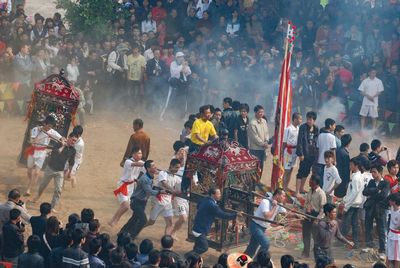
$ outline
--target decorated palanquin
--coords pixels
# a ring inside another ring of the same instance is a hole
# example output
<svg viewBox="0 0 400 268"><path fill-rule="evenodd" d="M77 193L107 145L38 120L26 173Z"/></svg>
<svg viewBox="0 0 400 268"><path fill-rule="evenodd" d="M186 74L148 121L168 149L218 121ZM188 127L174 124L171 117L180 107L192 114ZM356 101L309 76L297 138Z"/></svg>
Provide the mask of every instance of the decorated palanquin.
<svg viewBox="0 0 400 268"><path fill-rule="evenodd" d="M30 130L35 127L42 124L42 121L49 115L53 116L56 120L56 126L53 128L58 131L62 136L66 137L71 124L74 120L78 105L79 105L79 94L68 80L60 74L54 74L37 83L36 82L27 111L27 118L28 122L19 159L20 164L26 165L26 160L24 156L25 149L29 146Z"/></svg>
<svg viewBox="0 0 400 268"><path fill-rule="evenodd" d="M192 228L197 209L197 203L208 194L208 190L212 187L217 187L222 190L223 196L220 205L223 209L233 209L239 211L243 211L252 215L255 208L253 192L260 179L260 164L258 159L254 156L250 154L248 150L234 141L223 140L208 145L202 146L198 152L193 153L188 156L186 169L189 177L198 177L198 182L192 181L190 188L190 204L188 226L188 239L193 240ZM245 219L241 222L232 221L217 219L214 223L208 238L209 246L219 251L230 248L238 247L248 243L250 236L248 229L249 220Z"/></svg>

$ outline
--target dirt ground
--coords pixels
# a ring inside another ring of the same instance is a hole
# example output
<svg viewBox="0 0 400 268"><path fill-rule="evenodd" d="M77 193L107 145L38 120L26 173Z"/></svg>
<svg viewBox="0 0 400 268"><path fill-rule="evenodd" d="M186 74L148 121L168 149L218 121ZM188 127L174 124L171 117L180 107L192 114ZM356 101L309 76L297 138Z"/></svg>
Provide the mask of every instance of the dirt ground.
<svg viewBox="0 0 400 268"><path fill-rule="evenodd" d="M138 116L134 114L114 114L103 111L87 117L84 135L85 145L84 161L78 174L78 186L74 190L67 182L62 195L62 203L57 216L65 223L69 214L75 212L79 212L84 208L91 207L95 212L95 216L102 222L101 231L109 233L115 238L116 234L129 217L130 213L125 214L117 226L110 228L106 223L118 207L118 203L113 194L117 181L122 172L119 165L127 142L132 131L130 122ZM18 188L24 191L27 184L26 169L16 165L27 123L20 117L8 117L0 114L0 189L1 201L5 201L8 191L13 188ZM167 168L172 153L172 142L178 139L183 123L182 121L166 122L160 122L150 118L143 117L145 124L145 129L151 137L151 146L150 159L154 159L158 167L163 169ZM44 0L26 0L26 13L33 16L34 13L38 12L45 16L51 16L55 11L54 1ZM163 234L164 226L163 219L159 218L155 225L143 230L138 239L151 238L159 248L159 240ZM337 264L342 265L349 262L359 267L371 267L371 264L363 263L355 259L351 260L344 258L350 251L344 246L340 244L334 250ZM290 254L296 258L300 256L301 252L295 249L295 245L288 244L283 248L276 248L272 242L271 254L275 263L279 268L279 259L281 255ZM185 227L178 235L179 241L175 243L175 251L182 253L187 252L192 248L192 244L186 241L187 228ZM204 255L206 265L214 265L220 253L211 249ZM53 186L51 183L40 201L51 201ZM269 182L271 163L267 161L266 174L263 178L264 183ZM38 215L38 204L32 205L28 204L28 209L32 215ZM311 259L300 261L313 264ZM392 142L393 147L400 143ZM370 141L370 136L364 139ZM351 151L357 151L356 146ZM233 251L245 250L240 248Z"/></svg>
<svg viewBox="0 0 400 268"><path fill-rule="evenodd" d="M70 184L66 182L62 197L62 203L57 216L65 223L69 214L75 212L80 212L82 208L89 207L95 210L95 216L102 222L101 232L108 232L115 238L116 234L129 217L130 213L125 214L117 226L110 228L106 223L118 207L118 203L112 192L121 173L119 164L127 142L132 131L131 123L135 115L126 113L115 114L103 111L87 117L84 133L85 149L84 160L78 175L78 188L72 189ZM27 185L26 170L16 164L26 126L26 122L21 118L0 116L0 176L1 182L0 186L1 200L6 200L6 195L9 190L16 187L24 191ZM172 154L172 144L179 136L179 132L182 127L183 121L168 122L160 122L150 118L142 117L145 123L144 127L151 137L151 148L150 159L154 159L159 168L166 169ZM160 217L155 225L145 229L138 238L138 242L144 238L150 238L158 245L164 229L164 220ZM296 257L300 256L300 251L295 249L295 245L288 245L284 248L278 248L272 245L271 252L275 262L279 262L279 257L284 254L291 254ZM192 244L186 241L186 228L178 234L179 240L174 248L179 252L185 252L191 249ZM334 251L339 265L350 262L345 257L348 251L344 246L338 244ZM206 264L213 265L220 253L211 249L206 255ZM51 201L53 185L51 183L40 201ZM266 174L261 181L268 184L271 167L270 161L267 161ZM38 204L28 204L28 208L32 215L38 215ZM352 260L358 267L368 267L368 265ZM292 182L291 188L295 187Z"/></svg>

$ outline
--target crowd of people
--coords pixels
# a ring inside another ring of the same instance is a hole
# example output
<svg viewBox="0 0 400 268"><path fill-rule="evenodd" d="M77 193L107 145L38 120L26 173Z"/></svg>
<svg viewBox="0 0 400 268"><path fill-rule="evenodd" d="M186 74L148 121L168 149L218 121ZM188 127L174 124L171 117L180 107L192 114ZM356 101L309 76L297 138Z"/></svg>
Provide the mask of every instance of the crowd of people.
<svg viewBox="0 0 400 268"><path fill-rule="evenodd" d="M64 181L69 180L76 186L78 170L83 158L83 127L77 125L66 139L54 131L55 119L50 116L30 133L31 148L27 152L29 184L24 194L28 199L36 188L46 157L48 161L37 195L30 202L37 203L50 181L54 179L55 187L52 202L40 204L41 216L31 217L24 207L19 190L10 190L7 203L0 205L0 220L3 245L2 259L22 267L181 267L200 268L204 265L201 257L208 249L207 236L216 217L230 220L243 217L241 213L226 213L217 204L222 195L219 189L210 188L209 195L199 205L192 232L195 237L193 251L181 256L173 251L175 235L187 220L189 203L183 196L195 180L201 181L201 173L190 179L185 171L186 156L211 142L226 139L234 140L259 159L262 172L272 142L267 117L273 117L279 86L279 70L288 19L298 26L292 64L294 103L291 125L285 129L283 149L285 173L282 186L273 193L272 199L265 198L253 215L272 222L278 213L289 213L282 208L296 162L300 163L296 177L295 200L305 199L304 209L307 215L301 224L304 247L302 258L309 259L312 237L314 258L317 267L333 267L332 242L334 237L357 249L363 246L375 248L373 227L377 224L380 256L395 267L399 267L400 225L398 184L400 152L392 160L388 150L378 138L360 145L360 154L350 158L351 135L331 118L326 119L321 129L316 125L317 110L330 99L337 98L345 104L349 99L360 101L356 116L361 115L361 128L366 126L368 117L372 118L372 127L376 129L380 106L392 112L387 119L399 122L400 86L398 68L400 53L399 1L331 1L324 7L317 1L279 1L277 9L271 9L273 1L201 0L196 1L160 0L124 1L115 4L115 12L120 15L112 24L113 34L99 41L86 40L84 34L70 34L58 12L51 19L35 14L31 20L25 15L23 4L0 0L0 81L20 84L7 98L29 100L33 83L64 69L64 75L81 93L79 117L82 126L85 112L94 113L95 105L106 104L113 108L122 107L136 113L146 111L158 115L162 119L190 117L185 123L180 138L172 145L175 153L168 170L159 171L154 161L149 159L151 137L143 130L144 122L137 118L133 123L133 130L121 163L123 173L114 192L120 204L114 216L106 223L113 227L130 208L133 212L132 216L119 232L116 244L111 241L110 236L99 232L100 222L90 208L82 210L81 215L71 214L65 227L52 213L56 213ZM251 220L249 228L251 237L244 256L255 261L244 262L244 258L237 258L249 267L273 267L269 253L269 242L264 233L270 227L265 221ZM153 224L160 214L164 217L166 224L160 250L153 249L153 242L145 238L138 246L134 241L142 229ZM297 262L289 254L281 257L281 267L308 267ZM32 225L32 235L27 240L28 252L24 253L26 223ZM215 267L229 267L227 254L221 256ZM149 220L145 212L148 200L153 200ZM51 139L55 142L50 157L45 153ZM189 115L202 103L213 103L201 107L198 114ZM305 187L311 172L310 192ZM342 200L342 206L335 207L336 199ZM1 91L0 101L4 100L7 92ZM340 225L336 219L336 213L341 214ZM14 113L13 106L7 106L9 112ZM382 262L373 267L385 267ZM248 115L253 106L254 116Z"/></svg>
<svg viewBox="0 0 400 268"><path fill-rule="evenodd" d="M82 138L83 128L76 125L66 140L53 129L55 120L49 115L41 125L31 129L31 142L32 150L28 155L28 164L29 189L36 189L32 174L38 176L47 156L48 161L36 198L29 202L36 203L52 178L55 186L52 202L40 204L41 216L31 217L25 208L18 189L10 190L7 203L0 206L3 246L3 259L21 267L31 267L31 262L38 262L38 267L107 267L138 267L142 265L150 265L154 267L190 267L192 261L196 261L199 268L202 264L201 255L208 251L207 237L216 218L235 220L244 217L242 212L226 212L216 204L222 198L220 189L210 188L208 194L198 205L192 228L195 238L193 250L181 256L176 254L172 257L152 248L152 241L145 239L138 248L134 241L143 229L154 224L159 215L163 216L166 224L162 241L163 250L171 250L176 234L187 220L189 209L188 201L184 194L192 183L201 183L201 171L192 178L185 173L185 163L188 155L213 142L220 142L232 138L260 160L261 173L270 144L264 108L260 105L254 106L254 117L251 121L248 117L249 104L240 104L237 112L232 107L232 98L223 98L223 111L210 105L201 106L198 114L193 114L185 124L180 137L173 145L175 153L171 160L168 170L159 170L153 160L148 159L150 151L150 137L144 130L144 123L140 118L133 121L133 130L121 163L123 173L114 192L121 205L107 224L113 227L130 207L133 215L118 233L117 247L112 244L108 235L99 233L100 224L92 209L84 209L80 215L70 214L67 225L63 229L58 218L49 215L56 212L65 179L76 181L77 172L82 161L84 144ZM302 124L302 116L297 112L292 115L292 124L285 129L283 150L285 174L282 188L275 189L270 200L264 188L265 197L254 212L255 219L251 220L248 227L251 236L244 256L255 261L246 264L264 267L263 263L268 259L266 266L270 267L269 240L265 233L278 214L299 215L284 208L287 193L292 192L289 188L292 171L299 157L300 165L296 178L295 198L305 200L304 205L305 214L300 214L304 247L301 258L305 260L309 259L312 248L316 267L326 267L333 264L332 241L334 237L356 249L362 247L375 248L374 223L377 225L380 257L396 268L399 263L399 219L400 197L398 187L400 149L395 159L390 159L388 150L379 139L374 139L371 144L361 143L359 156L351 157L348 148L353 139L342 126L337 126L334 120L329 118L325 120L325 126L319 130L316 124L317 114L311 111L306 114L307 122ZM31 224L33 235L27 239L28 252L24 253L24 233L26 224ZM52 139L59 144L53 147L48 157L44 150ZM311 171L309 192L304 187ZM148 219L146 212L147 203L151 203L151 211ZM337 199L341 200L343 207L336 208ZM258 151L251 147L252 142L259 146ZM340 223L336 220L337 214L341 215ZM383 176L385 167L388 175ZM26 192L28 198L32 193ZM312 237L314 244L311 248Z"/></svg>
<svg viewBox="0 0 400 268"><path fill-rule="evenodd" d="M338 98L346 105L348 118L362 116L361 126L364 127L366 117L372 117L372 127L377 128L376 117L383 118L381 110L390 112L384 118L394 123L399 123L399 114L396 108L400 101L398 72L400 39L399 1L342 1L332 0L325 6L321 6L319 1L199 0L182 1L172 0L125 0L121 3L115 2L116 19L112 23L112 33L103 40L87 40L83 34L69 32L58 12L51 18L45 18L37 13L31 18L25 15L23 4L3 4L0 14L1 25L0 40L0 81L19 82L19 90L4 95L3 100L12 98L28 100L33 83L41 80L51 73L57 73L64 68L66 77L81 90L81 110L93 113L95 103L105 102L113 106L115 100L134 111L148 110L157 113L163 120L166 113L177 106L186 108L175 111L179 116L195 112L196 103L211 103L227 95L251 104L261 103L269 107L267 114L272 116L279 86L279 73L288 19L297 25L295 47L291 66L294 91L294 109L303 114L309 110L316 110L332 98ZM11 104L4 109L13 109Z"/></svg>

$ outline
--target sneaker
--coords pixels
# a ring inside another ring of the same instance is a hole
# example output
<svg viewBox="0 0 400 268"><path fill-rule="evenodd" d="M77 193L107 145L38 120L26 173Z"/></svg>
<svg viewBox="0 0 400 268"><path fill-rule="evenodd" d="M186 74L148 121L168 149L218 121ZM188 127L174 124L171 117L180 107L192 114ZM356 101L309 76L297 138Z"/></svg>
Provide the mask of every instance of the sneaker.
<svg viewBox="0 0 400 268"><path fill-rule="evenodd" d="M383 262L387 261L386 260L386 256L385 253L379 253L379 259Z"/></svg>

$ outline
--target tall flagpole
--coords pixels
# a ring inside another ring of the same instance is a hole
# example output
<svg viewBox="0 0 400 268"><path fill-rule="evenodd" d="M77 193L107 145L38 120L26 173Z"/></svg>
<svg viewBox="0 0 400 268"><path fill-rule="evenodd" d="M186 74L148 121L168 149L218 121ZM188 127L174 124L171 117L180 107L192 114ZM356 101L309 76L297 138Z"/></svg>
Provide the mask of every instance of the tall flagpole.
<svg viewBox="0 0 400 268"><path fill-rule="evenodd" d="M288 22L287 32L285 42L285 49L281 72L279 92L275 116L275 123L273 161L273 166L271 180L271 189L273 190L283 185L283 177L284 173L283 160L283 136L285 128L290 124L292 100L292 87L290 74L290 65L293 48L295 26Z"/></svg>

